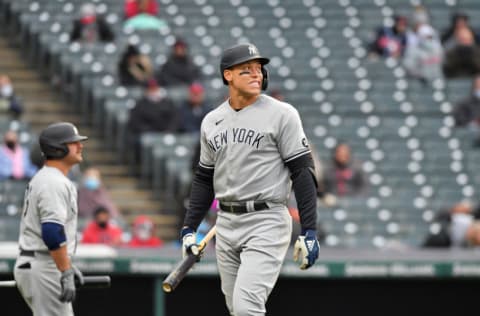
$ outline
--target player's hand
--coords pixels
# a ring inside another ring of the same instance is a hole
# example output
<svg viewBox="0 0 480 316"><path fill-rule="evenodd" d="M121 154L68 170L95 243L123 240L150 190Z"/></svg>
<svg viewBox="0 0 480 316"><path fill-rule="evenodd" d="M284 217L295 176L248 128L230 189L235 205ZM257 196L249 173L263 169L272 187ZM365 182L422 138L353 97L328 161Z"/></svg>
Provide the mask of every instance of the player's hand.
<svg viewBox="0 0 480 316"><path fill-rule="evenodd" d="M200 250L196 242L196 234L194 230L192 228L188 227L184 227L181 232L182 244L182 257L184 258L189 254L191 253L197 256L200 254Z"/></svg>
<svg viewBox="0 0 480 316"><path fill-rule="evenodd" d="M60 280L61 286L61 291L60 300L63 302L70 302L74 301L76 295L75 280L75 272L73 268L73 267L62 272Z"/></svg>
<svg viewBox="0 0 480 316"><path fill-rule="evenodd" d="M319 256L319 252L320 246L316 236L316 230L306 230L304 234L300 235L295 243L294 248L293 256L295 261L299 261L300 267L301 270L307 269L313 265Z"/></svg>

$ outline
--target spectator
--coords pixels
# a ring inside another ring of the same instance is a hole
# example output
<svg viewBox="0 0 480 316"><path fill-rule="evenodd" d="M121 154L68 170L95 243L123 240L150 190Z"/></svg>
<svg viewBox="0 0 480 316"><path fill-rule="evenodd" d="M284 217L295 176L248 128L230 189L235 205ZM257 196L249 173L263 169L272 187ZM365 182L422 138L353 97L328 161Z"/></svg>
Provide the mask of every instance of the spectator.
<svg viewBox="0 0 480 316"><path fill-rule="evenodd" d="M146 14L154 16L158 15L158 8L157 1L153 0L125 0L124 6L125 18L128 19L138 15L139 14Z"/></svg>
<svg viewBox="0 0 480 316"><path fill-rule="evenodd" d="M161 67L160 71L156 75L157 81L163 86L168 86L189 85L200 79L200 71L190 58L188 54L188 47L186 42L181 39L177 39L172 49L172 52L165 64Z"/></svg>
<svg viewBox="0 0 480 316"><path fill-rule="evenodd" d="M407 18L404 16L398 15L394 17L394 22L393 26L388 26L382 27L378 29L376 37L372 45L371 50L374 53L379 55L383 57L392 57L397 58L402 57L407 43Z"/></svg>
<svg viewBox="0 0 480 316"><path fill-rule="evenodd" d="M10 130L5 133L4 138L4 143L0 148L0 180L9 179L21 180L26 179L30 179L38 170L36 166L31 162L29 149L21 146L18 142L18 137L15 131Z"/></svg>
<svg viewBox="0 0 480 316"><path fill-rule="evenodd" d="M335 147L331 166L325 171L325 191L332 194L339 196L357 195L365 191L365 182L363 173L359 162L354 162L351 156L351 150L349 145L345 143L340 143Z"/></svg>
<svg viewBox="0 0 480 316"><path fill-rule="evenodd" d="M0 75L0 114L6 113L10 114L13 118L17 118L23 113L23 108L22 104L18 98L16 97L12 83L10 79L7 75Z"/></svg>
<svg viewBox="0 0 480 316"><path fill-rule="evenodd" d="M469 201L461 201L448 209L439 211L435 219L440 228L435 232L428 235L423 244L424 247L461 247L480 246L480 205L475 206Z"/></svg>
<svg viewBox="0 0 480 316"><path fill-rule="evenodd" d="M133 45L128 45L127 49L123 54L121 58L118 66L118 70L119 80L122 85L130 86L135 85L145 85L145 87L151 78L152 80L153 72L153 68L152 63L148 55L141 54L137 47Z"/></svg>
<svg viewBox="0 0 480 316"><path fill-rule="evenodd" d="M106 188L103 186L99 169L91 167L84 171L78 191L78 207L79 217L86 218L91 218L96 209L101 207L106 209L113 218L119 218L120 214L117 207L111 198Z"/></svg>
<svg viewBox="0 0 480 316"><path fill-rule="evenodd" d="M420 28L425 25L430 26L429 21L429 16L427 11L425 7L419 5L414 8L411 19L412 23L411 28L407 30L407 40L405 49L411 46L416 46L419 40L419 36L418 32Z"/></svg>
<svg viewBox="0 0 480 316"><path fill-rule="evenodd" d="M446 77L451 78L455 77L470 76L480 72L480 51L478 46L479 40L473 29L469 24L469 20L468 15L461 13L457 13L452 16L451 26L442 34L442 41L445 51L445 62L443 66L443 70Z"/></svg>
<svg viewBox="0 0 480 316"><path fill-rule="evenodd" d="M155 226L153 222L149 217L144 215L140 215L135 218L133 225L133 236L127 246L134 247L160 247L163 245L163 241L156 236L155 235Z"/></svg>
<svg viewBox="0 0 480 316"><path fill-rule="evenodd" d="M121 244L122 239L122 230L111 221L110 214L106 208L100 207L95 210L94 214L94 218L86 227L83 232L82 237L82 243L89 244L104 244L113 246L117 246Z"/></svg>
<svg viewBox="0 0 480 316"><path fill-rule="evenodd" d="M114 35L112 31L106 22L101 16L97 16L96 12L95 5L88 3L84 3L80 9L81 13L80 18L73 22L73 29L70 36L71 41L76 41L84 43L94 43L99 41L106 42L113 41Z"/></svg>
<svg viewBox="0 0 480 316"><path fill-rule="evenodd" d="M198 83L195 83L190 86L189 91L189 97L179 109L179 131L189 133L199 133L202 120L209 111L210 110L205 103L205 96L204 89L202 85Z"/></svg>
<svg viewBox="0 0 480 316"><path fill-rule="evenodd" d="M442 47L434 29L430 26L426 24L420 26L417 31L418 37L415 44L409 45L406 49L403 62L407 72L411 77L416 78L425 83L430 82L436 79L443 77L442 70L442 64L443 54Z"/></svg>
<svg viewBox="0 0 480 316"><path fill-rule="evenodd" d="M129 120L127 124L129 133L128 137L128 141L134 150L134 158L137 163L140 158L140 139L142 134L148 132L173 132L177 130L177 126L176 109L172 101L166 97L166 92L158 86L154 80L150 80L145 96L140 100L139 100L134 108L130 110Z"/></svg>
<svg viewBox="0 0 480 316"><path fill-rule="evenodd" d="M177 129L176 120L176 110L172 101L166 96L166 93L154 80L150 81L144 97L138 101L135 107L131 110L128 125L129 130L135 135L139 135L146 132L155 132L174 131Z"/></svg>

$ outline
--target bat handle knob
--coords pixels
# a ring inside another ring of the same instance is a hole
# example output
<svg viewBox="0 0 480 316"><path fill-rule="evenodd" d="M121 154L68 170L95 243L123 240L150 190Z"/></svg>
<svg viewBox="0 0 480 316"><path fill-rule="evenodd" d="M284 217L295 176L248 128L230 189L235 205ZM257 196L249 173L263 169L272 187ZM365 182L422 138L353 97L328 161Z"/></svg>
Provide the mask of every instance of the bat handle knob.
<svg viewBox="0 0 480 316"><path fill-rule="evenodd" d="M199 246L195 244L193 246L192 244L189 248L190 251L193 255L198 256L200 252Z"/></svg>

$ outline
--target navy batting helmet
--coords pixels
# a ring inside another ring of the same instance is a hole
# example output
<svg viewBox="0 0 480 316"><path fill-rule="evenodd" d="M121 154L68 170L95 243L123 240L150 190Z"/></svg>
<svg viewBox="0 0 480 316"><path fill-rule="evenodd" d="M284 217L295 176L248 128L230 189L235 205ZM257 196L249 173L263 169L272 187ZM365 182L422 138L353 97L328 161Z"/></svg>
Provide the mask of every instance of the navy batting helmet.
<svg viewBox="0 0 480 316"><path fill-rule="evenodd" d="M42 131L39 138L39 142L41 150L46 159L61 159L68 155L69 150L66 144L81 141L88 139L88 137L79 135L77 128L73 124L66 122L58 122L50 125Z"/></svg>
<svg viewBox="0 0 480 316"><path fill-rule="evenodd" d="M247 42L246 44L239 44L229 48L224 51L221 58L220 67L221 76L223 81L225 85L229 85L225 78L223 74L224 70L228 69L236 65L253 60L258 60L262 65L262 71L263 77L262 86L262 90L266 90L268 83L268 74L267 70L263 66L269 63L269 59L261 56L256 46Z"/></svg>

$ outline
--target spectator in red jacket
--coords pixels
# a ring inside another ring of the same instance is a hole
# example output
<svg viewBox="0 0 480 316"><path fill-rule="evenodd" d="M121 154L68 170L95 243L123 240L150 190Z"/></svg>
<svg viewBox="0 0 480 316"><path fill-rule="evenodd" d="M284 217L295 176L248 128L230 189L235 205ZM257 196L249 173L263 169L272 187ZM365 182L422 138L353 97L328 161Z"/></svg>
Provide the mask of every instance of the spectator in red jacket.
<svg viewBox="0 0 480 316"><path fill-rule="evenodd" d="M140 215L134 220L133 229L133 237L127 246L134 247L160 247L163 245L163 241L156 236L155 235L155 226L153 222L149 217L144 215Z"/></svg>
<svg viewBox="0 0 480 316"><path fill-rule="evenodd" d="M89 223L84 230L82 238L82 243L89 244L104 244L114 246L121 244L122 230L110 221L110 213L106 208L100 207L94 212L94 220Z"/></svg>
<svg viewBox="0 0 480 316"><path fill-rule="evenodd" d="M154 16L158 15L158 6L156 1L154 0L126 0L124 6L125 18L128 19L135 16L139 14L148 14Z"/></svg>

